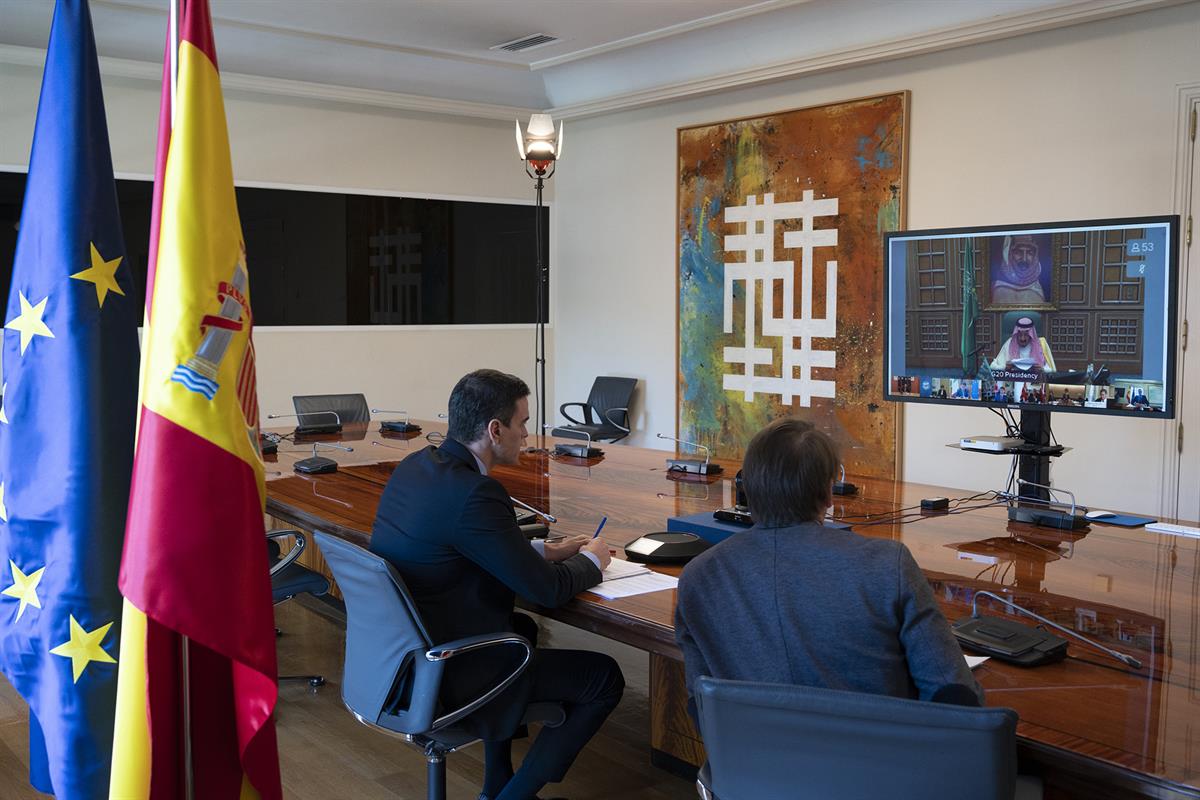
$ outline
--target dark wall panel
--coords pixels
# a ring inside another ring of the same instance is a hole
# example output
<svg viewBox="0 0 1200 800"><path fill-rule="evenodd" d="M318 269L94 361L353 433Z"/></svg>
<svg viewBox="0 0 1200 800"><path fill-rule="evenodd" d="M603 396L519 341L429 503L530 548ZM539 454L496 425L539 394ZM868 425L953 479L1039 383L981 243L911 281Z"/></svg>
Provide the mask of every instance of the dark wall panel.
<svg viewBox="0 0 1200 800"><path fill-rule="evenodd" d="M251 301L256 325L361 325L531 323L537 320L537 282L535 254L535 210L530 206L238 187L236 191L251 278ZM118 180L117 185L128 258L138 292L137 303L144 304L152 185L147 181ZM25 181L24 173L0 173L0 289L7 298ZM542 253L549 253L549 210L541 210Z"/></svg>

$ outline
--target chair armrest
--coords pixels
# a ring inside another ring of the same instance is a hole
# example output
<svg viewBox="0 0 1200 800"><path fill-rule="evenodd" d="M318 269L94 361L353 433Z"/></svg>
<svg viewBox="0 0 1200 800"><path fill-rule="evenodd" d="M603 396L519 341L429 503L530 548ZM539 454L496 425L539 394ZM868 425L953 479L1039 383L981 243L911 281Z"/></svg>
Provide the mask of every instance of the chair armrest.
<svg viewBox="0 0 1200 800"><path fill-rule="evenodd" d="M524 657L518 667L498 684L474 700L456 710L437 718L430 729L430 733L455 722L485 705L510 686L526 668L531 660L533 648L525 638L515 634L508 633L496 635L478 635L435 646L426 652L425 656L428 662L443 662L462 654L494 646L519 646L525 649Z"/></svg>
<svg viewBox="0 0 1200 800"><path fill-rule="evenodd" d="M577 425L586 424L591 424L589 408L586 403L580 402L573 402L560 405L560 414L569 420L573 424ZM582 409L586 423L576 419L566 412L566 408L577 406Z"/></svg>
<svg viewBox="0 0 1200 800"><path fill-rule="evenodd" d="M711 788L712 780L709 766L706 761L701 767L697 775L696 782L697 793L701 800L720 800Z"/></svg>
<svg viewBox="0 0 1200 800"><path fill-rule="evenodd" d="M266 532L266 539L277 539L289 536L296 538L294 545L283 558L271 567L269 573L272 577L295 561L305 549L307 541L304 533L298 530L286 529L279 529Z"/></svg>
<svg viewBox="0 0 1200 800"><path fill-rule="evenodd" d="M605 418L610 424L628 434L632 431L630 428L618 423L611 417L611 413L615 411L620 411L625 413L625 419L628 420L628 407L616 407L605 410L603 413Z"/></svg>

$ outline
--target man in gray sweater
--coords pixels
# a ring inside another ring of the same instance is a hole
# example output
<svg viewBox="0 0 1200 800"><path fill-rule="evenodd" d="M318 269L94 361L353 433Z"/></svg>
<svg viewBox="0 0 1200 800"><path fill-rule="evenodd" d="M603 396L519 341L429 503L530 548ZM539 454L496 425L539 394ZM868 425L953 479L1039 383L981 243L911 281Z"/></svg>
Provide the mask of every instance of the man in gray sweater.
<svg viewBox="0 0 1200 800"><path fill-rule="evenodd" d="M770 424L753 438L745 455L742 479L756 525L727 539L689 563L680 580L675 620L676 638L684 655L690 711L696 678L701 675L729 679L803 685L919 699L982 704L983 693L971 673L926 580L908 549L901 542L867 537L822 525L825 511L832 503L831 486L840 460L830 439L807 422L785 417Z"/></svg>

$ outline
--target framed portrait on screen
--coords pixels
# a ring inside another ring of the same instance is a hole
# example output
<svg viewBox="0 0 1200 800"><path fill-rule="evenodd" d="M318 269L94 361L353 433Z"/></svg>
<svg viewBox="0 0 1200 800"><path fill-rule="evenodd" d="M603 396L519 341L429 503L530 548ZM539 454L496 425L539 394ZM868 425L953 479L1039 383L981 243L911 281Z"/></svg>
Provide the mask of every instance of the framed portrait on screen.
<svg viewBox="0 0 1200 800"><path fill-rule="evenodd" d="M1051 310L1057 307L1057 282L1054 277L1055 269L1051 234L1013 234L988 236L989 252L984 264L986 275L979 287L983 296L981 306L984 310L1006 310L1010 309Z"/></svg>

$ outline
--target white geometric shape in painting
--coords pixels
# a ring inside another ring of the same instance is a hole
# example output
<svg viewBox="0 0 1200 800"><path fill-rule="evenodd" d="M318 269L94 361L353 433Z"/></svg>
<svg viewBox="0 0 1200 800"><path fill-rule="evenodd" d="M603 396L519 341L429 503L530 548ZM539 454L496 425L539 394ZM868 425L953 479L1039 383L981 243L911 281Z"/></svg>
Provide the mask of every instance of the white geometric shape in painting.
<svg viewBox="0 0 1200 800"><path fill-rule="evenodd" d="M813 316L814 270L814 248L837 246L838 228L813 228L814 218L838 215L838 198L814 199L813 190L805 190L800 201L775 204L773 192L765 194L760 205L755 194L747 196L745 205L725 208L725 223L743 223L745 232L724 236L724 251L745 253L744 263L725 262L723 301L725 333L733 333L733 289L735 281L745 281L745 302L743 346L724 348L724 362L742 367L742 371L723 374L723 389L743 391L745 400L752 401L755 394L777 394L786 405L798 398L801 406L809 407L813 397L835 397L835 381L813 379L812 368L835 368L836 351L814 349L813 339L836 337L837 261L825 260L826 280L825 317ZM786 219L801 219L800 230L784 231L783 247L800 250L800 307L798 315L794 307L796 272L795 262L774 260L775 222ZM761 337L779 337L782 350L782 375L755 375L755 366L773 364L773 348L754 346L761 308ZM782 314L776 318L772 299L776 282L782 282Z"/></svg>

